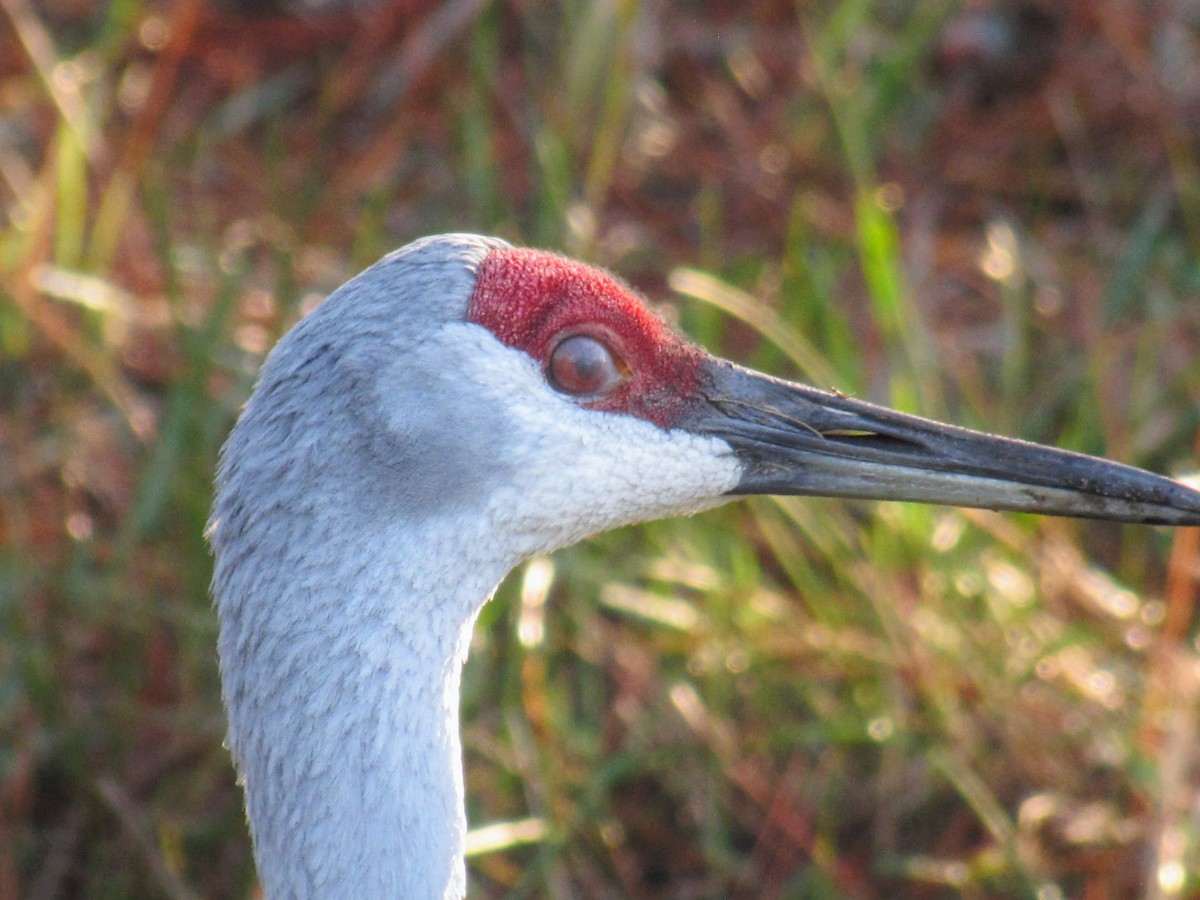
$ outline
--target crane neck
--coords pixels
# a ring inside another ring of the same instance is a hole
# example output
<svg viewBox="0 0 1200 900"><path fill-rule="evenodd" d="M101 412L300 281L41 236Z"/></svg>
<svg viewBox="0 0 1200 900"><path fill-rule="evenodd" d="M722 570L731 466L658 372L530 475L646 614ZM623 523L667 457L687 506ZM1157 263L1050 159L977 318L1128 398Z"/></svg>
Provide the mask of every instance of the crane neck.
<svg viewBox="0 0 1200 900"><path fill-rule="evenodd" d="M222 592L220 646L225 698L230 714L229 744L243 781L257 864L267 897L463 897L467 885L463 852L466 829L459 717L461 673L476 615L512 563L478 558L480 543L434 522L429 528L395 527L360 534L346 533L343 515L340 530L309 520L304 526L330 536L323 542L293 541L307 552L293 554L286 544L237 569Z"/></svg>

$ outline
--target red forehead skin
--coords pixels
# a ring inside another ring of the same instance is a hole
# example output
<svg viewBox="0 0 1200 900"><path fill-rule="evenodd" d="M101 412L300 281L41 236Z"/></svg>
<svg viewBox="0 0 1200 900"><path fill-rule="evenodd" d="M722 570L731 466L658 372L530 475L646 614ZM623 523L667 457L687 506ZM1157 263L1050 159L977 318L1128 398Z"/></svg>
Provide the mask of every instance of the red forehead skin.
<svg viewBox="0 0 1200 900"><path fill-rule="evenodd" d="M531 355L546 373L551 352L564 337L580 334L591 335L608 345L630 371L627 378L611 393L586 405L590 408L634 415L670 429L695 399L706 353L671 330L631 289L603 271L549 252L524 249L491 251L480 266L467 318L491 330L502 343Z"/></svg>

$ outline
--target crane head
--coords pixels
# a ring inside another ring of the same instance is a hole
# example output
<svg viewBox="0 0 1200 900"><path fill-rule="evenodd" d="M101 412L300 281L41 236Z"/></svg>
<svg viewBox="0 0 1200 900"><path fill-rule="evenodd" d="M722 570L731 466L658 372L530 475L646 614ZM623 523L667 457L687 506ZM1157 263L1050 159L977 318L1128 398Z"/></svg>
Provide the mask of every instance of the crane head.
<svg viewBox="0 0 1200 900"><path fill-rule="evenodd" d="M443 235L409 244L347 283L279 343L242 420L291 417L273 431L283 453L301 453L310 443L293 422L314 415L326 435L360 435L347 443L349 462L322 442L297 469L333 478L335 489L360 512L379 506L385 514L424 520L453 518L507 536L506 561L550 550L614 526L703 509L742 494L770 493L913 501L1160 524L1200 524L1200 494L1176 481L1114 462L929 421L824 390L769 377L713 356L667 327L630 288L606 272L560 256L471 235ZM269 428L244 428L260 442Z"/></svg>

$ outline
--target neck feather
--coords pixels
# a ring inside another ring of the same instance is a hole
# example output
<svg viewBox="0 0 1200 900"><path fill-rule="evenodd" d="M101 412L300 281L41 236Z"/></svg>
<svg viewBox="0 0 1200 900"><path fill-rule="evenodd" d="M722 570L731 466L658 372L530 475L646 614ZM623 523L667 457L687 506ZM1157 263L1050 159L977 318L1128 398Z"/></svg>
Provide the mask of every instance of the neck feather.
<svg viewBox="0 0 1200 900"><path fill-rule="evenodd" d="M465 821L459 721L460 678L474 619L508 566L479 561L462 570L473 557L463 536L411 530L375 533L370 540L333 530L319 553L293 554L283 546L241 561L219 558L217 579L221 624L220 649L225 698L230 714L229 744L242 777L260 877L268 897L378 896L459 898L465 894Z"/></svg>

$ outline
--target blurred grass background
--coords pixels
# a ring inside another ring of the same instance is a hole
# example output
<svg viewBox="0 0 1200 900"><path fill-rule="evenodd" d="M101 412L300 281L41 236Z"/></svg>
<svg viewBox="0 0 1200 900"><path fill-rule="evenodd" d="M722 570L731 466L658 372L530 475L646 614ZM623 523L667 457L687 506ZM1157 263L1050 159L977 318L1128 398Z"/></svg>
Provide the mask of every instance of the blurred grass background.
<svg viewBox="0 0 1200 900"><path fill-rule="evenodd" d="M204 529L215 455L273 339L335 286L386 251L426 233L471 229L570 253L616 269L708 347L752 365L913 411L1179 474L1195 469L1200 403L1200 4L1192 0L934 0L493 3L0 0L0 897L248 897L254 893L252 858L222 734ZM1194 603L1200 563L1196 533L898 505L757 499L686 520L615 532L517 571L482 614L464 681L464 717L474 896L591 898L1200 897L1200 652Z"/></svg>

